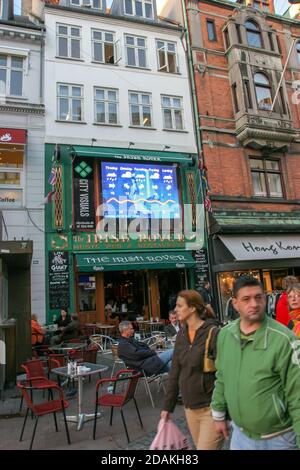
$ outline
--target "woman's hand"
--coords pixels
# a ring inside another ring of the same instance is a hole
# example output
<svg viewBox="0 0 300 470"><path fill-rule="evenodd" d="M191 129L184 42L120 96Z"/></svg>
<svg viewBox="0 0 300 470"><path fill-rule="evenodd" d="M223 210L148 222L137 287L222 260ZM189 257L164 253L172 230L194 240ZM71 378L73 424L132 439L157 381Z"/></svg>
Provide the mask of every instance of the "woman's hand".
<svg viewBox="0 0 300 470"><path fill-rule="evenodd" d="M170 414L170 412L166 411L163 410L161 413L160 418L166 421L169 421L167 420L171 419Z"/></svg>

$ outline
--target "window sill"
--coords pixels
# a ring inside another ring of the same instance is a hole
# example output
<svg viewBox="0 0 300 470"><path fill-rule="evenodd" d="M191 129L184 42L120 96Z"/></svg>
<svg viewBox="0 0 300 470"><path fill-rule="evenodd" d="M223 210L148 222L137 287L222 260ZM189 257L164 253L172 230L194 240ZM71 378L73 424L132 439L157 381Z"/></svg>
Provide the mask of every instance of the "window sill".
<svg viewBox="0 0 300 470"><path fill-rule="evenodd" d="M153 127L137 126L131 125L127 127L135 129L148 130L156 130L158 129Z"/></svg>
<svg viewBox="0 0 300 470"><path fill-rule="evenodd" d="M87 124L87 122L81 121L74 121L70 120L66 121L67 120L62 120L56 119L55 122L69 124Z"/></svg>
<svg viewBox="0 0 300 470"><path fill-rule="evenodd" d="M106 65L111 66L118 66L118 63L112 63L102 62L94 60L92 60L91 63L94 64L108 66Z"/></svg>
<svg viewBox="0 0 300 470"><path fill-rule="evenodd" d="M189 133L189 131L177 129L172 129L164 128L161 130L168 132L172 132L185 133Z"/></svg>
<svg viewBox="0 0 300 470"><path fill-rule="evenodd" d="M148 71L152 71L151 70L150 68L137 66L126 65L126 68L141 70L146 71L144 70Z"/></svg>
<svg viewBox="0 0 300 470"><path fill-rule="evenodd" d="M171 72L160 70L158 68L158 72L166 75L176 75L181 76L182 74L183 73L177 72Z"/></svg>
<svg viewBox="0 0 300 470"><path fill-rule="evenodd" d="M18 101L22 102L24 101L28 101L28 98L16 95L7 95L3 97L7 100L5 101Z"/></svg>
<svg viewBox="0 0 300 470"><path fill-rule="evenodd" d="M121 127L119 128L123 127L123 126L119 124L107 123L102 123L94 122L93 125L98 126L113 127Z"/></svg>
<svg viewBox="0 0 300 470"><path fill-rule="evenodd" d="M55 56L56 59L72 61L77 62L85 62L84 59L76 58L69 57L59 56Z"/></svg>

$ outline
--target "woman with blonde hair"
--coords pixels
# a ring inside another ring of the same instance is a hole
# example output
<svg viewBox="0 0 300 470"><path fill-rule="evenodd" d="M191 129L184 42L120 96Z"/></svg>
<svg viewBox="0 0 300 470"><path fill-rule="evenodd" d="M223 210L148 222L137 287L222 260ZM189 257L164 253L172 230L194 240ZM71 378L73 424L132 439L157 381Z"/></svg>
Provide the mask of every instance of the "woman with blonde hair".
<svg viewBox="0 0 300 470"><path fill-rule="evenodd" d="M214 358L216 357L216 340L219 329L218 322L206 308L202 297L196 290L183 290L178 294L175 311L182 326L177 335L171 368L168 379L166 397L163 410L160 418L168 420L176 405L177 396L180 390L188 424L195 446L197 450L213 450L220 449L222 445L222 438L220 434L216 433L210 407L215 378Z"/></svg>
<svg viewBox="0 0 300 470"><path fill-rule="evenodd" d="M289 315L289 319L288 328L293 330L293 331L300 339L300 284L298 283L297 283L288 288L287 293L287 297L290 309Z"/></svg>

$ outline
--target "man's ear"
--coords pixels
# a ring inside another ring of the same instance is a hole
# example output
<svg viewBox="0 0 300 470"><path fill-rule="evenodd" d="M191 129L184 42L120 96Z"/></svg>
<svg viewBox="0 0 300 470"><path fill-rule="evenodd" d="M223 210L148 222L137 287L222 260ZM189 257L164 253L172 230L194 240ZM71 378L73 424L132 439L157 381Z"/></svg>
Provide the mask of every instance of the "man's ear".
<svg viewBox="0 0 300 470"><path fill-rule="evenodd" d="M237 300L234 296L232 300L233 307L237 310Z"/></svg>

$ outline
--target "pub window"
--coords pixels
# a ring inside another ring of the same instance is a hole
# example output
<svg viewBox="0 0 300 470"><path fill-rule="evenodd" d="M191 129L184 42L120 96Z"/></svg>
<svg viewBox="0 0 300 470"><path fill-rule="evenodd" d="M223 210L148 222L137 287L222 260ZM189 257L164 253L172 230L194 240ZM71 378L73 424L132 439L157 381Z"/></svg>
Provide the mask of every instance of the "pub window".
<svg viewBox="0 0 300 470"><path fill-rule="evenodd" d="M264 74L260 73L256 73L254 76L254 82L255 86L256 94L258 109L270 111L272 107L272 101L271 88L269 80Z"/></svg>
<svg viewBox="0 0 300 470"><path fill-rule="evenodd" d="M246 108L249 109L253 108L252 101L251 93L250 89L250 85L248 80L245 80L244 83L245 101Z"/></svg>
<svg viewBox="0 0 300 470"><path fill-rule="evenodd" d="M235 82L232 86L232 93L233 97L234 109L235 113L237 113L239 112L239 108L237 92L237 85Z"/></svg>
<svg viewBox="0 0 300 470"><path fill-rule="evenodd" d="M284 197L282 181L282 175L279 160L252 158L250 158L250 165L254 195L262 197L282 198Z"/></svg>
<svg viewBox="0 0 300 470"><path fill-rule="evenodd" d="M215 22L212 20L208 20L207 18L206 22L207 28L207 32L209 41L216 41L217 39L215 26Z"/></svg>
<svg viewBox="0 0 300 470"><path fill-rule="evenodd" d="M245 24L247 39L248 44L250 47L261 48L262 48L262 41L260 29L256 23L252 21L247 21Z"/></svg>

